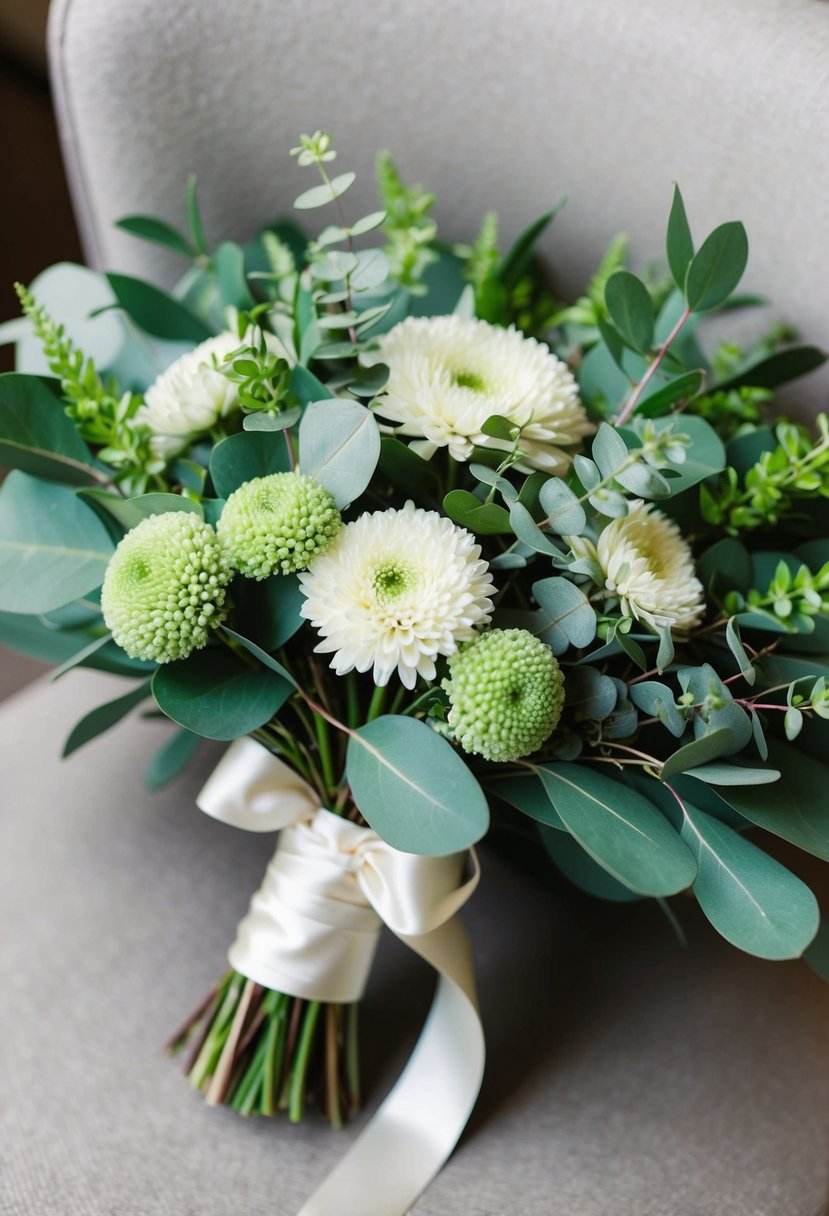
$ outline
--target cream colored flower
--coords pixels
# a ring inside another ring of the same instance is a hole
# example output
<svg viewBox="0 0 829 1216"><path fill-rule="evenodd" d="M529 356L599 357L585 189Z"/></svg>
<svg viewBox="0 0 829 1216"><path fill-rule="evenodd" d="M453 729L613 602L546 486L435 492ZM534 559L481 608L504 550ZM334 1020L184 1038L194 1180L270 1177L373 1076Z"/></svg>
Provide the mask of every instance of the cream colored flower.
<svg viewBox="0 0 829 1216"><path fill-rule="evenodd" d="M612 520L601 532L594 552L605 577L605 586L610 594L619 599L623 614L645 623L656 629L665 627L689 630L700 622L705 609L702 585L697 578L690 548L676 524L647 503L637 500L631 503L627 516ZM570 538L574 551L580 552L586 542Z"/></svg>
<svg viewBox="0 0 829 1216"><path fill-rule="evenodd" d="M379 349L374 359L389 365L389 379L377 405L378 413L401 425L396 434L415 437L414 447L427 459L440 447L447 447L455 460L467 461L474 445L509 450L512 444L482 434L482 424L493 415L503 415L523 427L520 444L526 455L524 465L558 474L566 470L571 458L561 447L572 447L594 430L579 400L577 384L567 366L544 345L512 328L506 329L475 319L448 316L432 318L408 318L379 339Z"/></svg>
<svg viewBox="0 0 829 1216"><path fill-rule="evenodd" d="M404 687L414 688L418 674L429 681L436 676L435 657L454 654L459 642L471 639L491 615L494 586L480 548L473 536L434 511L421 510L409 501L403 509L366 513L344 527L324 555L314 558L308 570L298 577L306 599L301 611L323 638L315 651L334 654L330 666L339 674L372 669L376 685L386 685L396 669Z"/></svg>
<svg viewBox="0 0 829 1216"><path fill-rule="evenodd" d="M240 339L237 332L228 330L203 342L182 356L156 378L145 394L144 403L137 412L136 421L152 430L151 448L154 454L166 460L186 448L193 439L210 431L219 419L227 416L239 408L238 387L218 369L227 356L250 338ZM272 334L265 337L269 347L276 353L282 353L282 346Z"/></svg>

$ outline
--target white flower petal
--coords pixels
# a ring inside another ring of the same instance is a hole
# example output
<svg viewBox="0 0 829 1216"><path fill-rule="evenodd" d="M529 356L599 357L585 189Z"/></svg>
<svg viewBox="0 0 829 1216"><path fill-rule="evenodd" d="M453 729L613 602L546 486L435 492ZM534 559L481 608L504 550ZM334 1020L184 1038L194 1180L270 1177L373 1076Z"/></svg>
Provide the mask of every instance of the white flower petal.
<svg viewBox="0 0 829 1216"><path fill-rule="evenodd" d="M523 426L521 445L526 453L525 466L560 473L567 469L571 457L561 448L572 446L594 430L579 400L577 384L568 367L544 345L512 328L506 329L475 319L450 316L431 318L407 318L380 339L376 359L389 365L389 380L376 408L385 417L400 424L396 434L415 437L413 446L428 458L436 447L447 447L454 460L467 461L475 445L510 450L510 443L482 434L481 427L490 416L500 414Z"/></svg>
<svg viewBox="0 0 829 1216"><path fill-rule="evenodd" d="M436 512L419 509L410 502L401 509L365 514L345 527L327 551L300 574L300 583L306 598L300 613L318 630L322 639L315 649L321 653L334 653L331 665L339 675L353 669L364 671L372 667L376 684L385 685L396 670L404 687L413 688L418 674L429 680L435 678L435 656L453 654L459 642L470 639L490 619L495 588L475 537Z"/></svg>

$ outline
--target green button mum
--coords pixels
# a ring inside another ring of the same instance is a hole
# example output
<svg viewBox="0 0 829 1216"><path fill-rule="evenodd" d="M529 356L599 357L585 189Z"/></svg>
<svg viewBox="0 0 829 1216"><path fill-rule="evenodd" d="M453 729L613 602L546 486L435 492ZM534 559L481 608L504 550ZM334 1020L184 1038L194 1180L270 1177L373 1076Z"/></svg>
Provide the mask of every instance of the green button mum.
<svg viewBox="0 0 829 1216"><path fill-rule="evenodd" d="M564 701L564 680L558 664L549 647L527 631L518 629L493 629L460 648L448 661L449 677L441 683L451 703L448 721L464 750L498 762L512 761L536 751L554 731L559 721Z"/></svg>
<svg viewBox="0 0 829 1216"><path fill-rule="evenodd" d="M213 529L193 513L174 511L144 519L121 540L107 567L101 598L104 619L115 640L131 657L165 663L184 658L207 644L210 628L221 622L225 614L225 589L234 573Z"/></svg>
<svg viewBox="0 0 829 1216"><path fill-rule="evenodd" d="M262 580L278 572L289 573L306 569L313 558L325 551L342 526L341 517L329 492L312 478L296 472L285 472L254 479L244 484L230 495L218 523L219 536L237 568L246 577Z"/></svg>

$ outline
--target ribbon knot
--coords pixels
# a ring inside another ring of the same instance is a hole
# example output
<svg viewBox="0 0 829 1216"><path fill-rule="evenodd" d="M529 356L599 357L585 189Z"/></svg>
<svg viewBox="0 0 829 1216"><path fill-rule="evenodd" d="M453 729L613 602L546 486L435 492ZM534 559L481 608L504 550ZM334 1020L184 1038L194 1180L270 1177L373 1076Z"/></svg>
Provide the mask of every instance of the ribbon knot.
<svg viewBox="0 0 829 1216"><path fill-rule="evenodd" d="M268 988L311 1000L352 1003L362 995L383 923L438 971L439 981L432 1008L417 1045L397 1084L348 1152L303 1207L298 1216L403 1216L448 1158L472 1110L482 1079L484 1051L468 937L455 914L476 887L480 873L474 851L427 858L393 849L373 831L323 809L311 788L292 770L250 738L232 743L197 798L201 810L226 823L252 831L281 831L279 844L228 955L232 968ZM468 861L472 875L461 881Z"/></svg>

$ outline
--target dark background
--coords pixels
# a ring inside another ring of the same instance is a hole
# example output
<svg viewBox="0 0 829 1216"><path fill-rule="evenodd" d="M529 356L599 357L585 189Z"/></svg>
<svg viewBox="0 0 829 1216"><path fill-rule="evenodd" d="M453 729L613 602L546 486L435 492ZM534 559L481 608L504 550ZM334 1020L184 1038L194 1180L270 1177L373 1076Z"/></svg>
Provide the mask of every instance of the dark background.
<svg viewBox="0 0 829 1216"><path fill-rule="evenodd" d="M0 162L5 172L0 198L0 322L19 314L13 284L17 280L27 283L48 264L62 260L81 261L82 257L64 173L50 98L45 46L47 0L0 0ZM0 697L4 697L40 673L42 666L0 648ZM13 347L0 346L0 372L13 369Z"/></svg>

